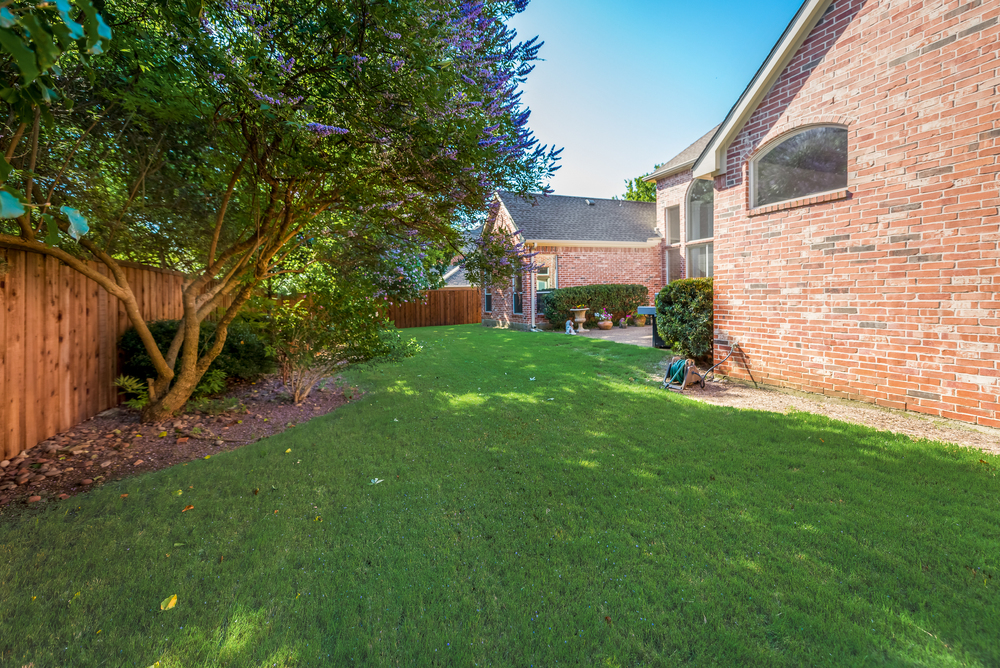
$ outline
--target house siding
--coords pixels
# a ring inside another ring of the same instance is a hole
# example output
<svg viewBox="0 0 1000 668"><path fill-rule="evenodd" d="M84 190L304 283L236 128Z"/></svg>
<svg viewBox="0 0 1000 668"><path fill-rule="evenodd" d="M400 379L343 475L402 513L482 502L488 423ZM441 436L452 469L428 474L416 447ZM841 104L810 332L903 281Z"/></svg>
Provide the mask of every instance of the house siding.
<svg viewBox="0 0 1000 668"><path fill-rule="evenodd" d="M997 184L1000 126L997 3L836 0L728 148L726 172L716 178L715 297L716 359L722 359L735 339L747 355L734 355L721 370L730 375L759 381L1000 428L1000 316L1000 223ZM829 200L808 198L794 206L749 210L748 161L770 141L802 125L840 123L848 128L848 189Z"/></svg>

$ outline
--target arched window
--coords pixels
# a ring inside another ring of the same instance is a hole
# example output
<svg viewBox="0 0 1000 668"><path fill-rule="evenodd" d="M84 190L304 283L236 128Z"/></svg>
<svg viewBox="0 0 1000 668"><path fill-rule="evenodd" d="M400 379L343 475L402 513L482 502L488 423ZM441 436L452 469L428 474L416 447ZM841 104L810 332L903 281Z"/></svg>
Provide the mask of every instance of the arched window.
<svg viewBox="0 0 1000 668"><path fill-rule="evenodd" d="M757 207L847 188L847 128L840 126L821 126L803 129L782 137L753 160L750 166L750 175L753 198L752 206Z"/></svg>
<svg viewBox="0 0 1000 668"><path fill-rule="evenodd" d="M703 277L711 277L713 273L713 242L699 243L699 240L710 239L714 236L714 182L706 180L695 180L688 192L686 214L686 260L687 274L688 278Z"/></svg>

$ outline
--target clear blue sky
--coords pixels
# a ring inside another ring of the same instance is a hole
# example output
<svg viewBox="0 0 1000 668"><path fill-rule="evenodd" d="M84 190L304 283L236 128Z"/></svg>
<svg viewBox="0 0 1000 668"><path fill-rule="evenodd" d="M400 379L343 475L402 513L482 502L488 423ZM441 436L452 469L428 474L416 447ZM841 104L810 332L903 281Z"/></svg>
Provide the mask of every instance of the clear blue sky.
<svg viewBox="0 0 1000 668"><path fill-rule="evenodd" d="M532 0L525 11L510 22L522 40L538 35L544 42L540 61L523 86L523 100L532 110L530 126L542 143L565 147L560 168L551 182L556 194L607 198L624 193L624 180L650 172L655 164L667 161L723 119L798 9L802 0L683 2L673 0Z"/></svg>

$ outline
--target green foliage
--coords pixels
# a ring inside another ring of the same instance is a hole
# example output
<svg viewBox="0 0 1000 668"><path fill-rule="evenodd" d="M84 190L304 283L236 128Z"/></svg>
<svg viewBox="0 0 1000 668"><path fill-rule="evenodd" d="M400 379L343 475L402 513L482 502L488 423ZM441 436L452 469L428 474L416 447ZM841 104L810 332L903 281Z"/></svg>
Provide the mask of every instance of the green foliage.
<svg viewBox="0 0 1000 668"><path fill-rule="evenodd" d="M649 292L646 286L635 284L597 284L556 289L546 295L544 305L544 315L549 322L558 327L567 320L572 318L571 309L580 306L585 306L590 309L587 313L587 323L596 322L595 316L598 311L605 310L611 314L613 321L634 312L638 306L648 304Z"/></svg>
<svg viewBox="0 0 1000 668"><path fill-rule="evenodd" d="M114 380L114 385L130 397L123 402L126 406L138 410L144 408L149 402L147 383L131 376L121 375Z"/></svg>
<svg viewBox="0 0 1000 668"><path fill-rule="evenodd" d="M629 201L648 202L656 202L656 184L652 182L645 182L642 176L625 181L627 189L622 198Z"/></svg>
<svg viewBox="0 0 1000 668"><path fill-rule="evenodd" d="M692 278L674 281L665 286L656 296L656 325L662 339L673 347L678 354L700 360L711 359L713 347L713 278Z"/></svg>
<svg viewBox="0 0 1000 668"><path fill-rule="evenodd" d="M226 377L246 381L254 380L274 370L276 362L267 349L267 343L250 322L245 322L241 319L231 324L224 348L205 374L217 369ZM155 377L155 371L151 360L136 330L132 327L121 336L119 346L122 356L122 370L124 374L142 379ZM149 329L160 351L166 354L181 322L177 320L162 320L149 323ZM201 322L199 348L207 348L216 329L215 322ZM211 386L218 386L217 378Z"/></svg>
<svg viewBox="0 0 1000 668"><path fill-rule="evenodd" d="M313 294L309 299L283 301L275 308L273 314L273 334L274 348L282 374L296 404L305 400L316 384L339 369L357 363L396 361L414 354L420 349L411 339L404 340L397 330L388 328L376 311L360 312L355 308L361 304L347 290Z"/></svg>

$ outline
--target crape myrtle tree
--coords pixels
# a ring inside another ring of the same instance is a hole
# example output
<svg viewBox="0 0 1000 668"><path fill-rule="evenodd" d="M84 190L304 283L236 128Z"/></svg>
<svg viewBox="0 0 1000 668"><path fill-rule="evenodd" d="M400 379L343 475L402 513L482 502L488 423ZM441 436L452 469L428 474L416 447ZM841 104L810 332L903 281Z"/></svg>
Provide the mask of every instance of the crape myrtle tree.
<svg viewBox="0 0 1000 668"><path fill-rule="evenodd" d="M4 156L0 243L56 257L96 282L122 302L156 368L143 418L152 422L180 410L224 344L228 326L264 282L306 272L313 264L350 267L360 249L370 249L379 260L358 269L384 273L384 261L396 250L401 268L423 249L455 247L459 238L452 221L481 210L494 190L537 191L551 172L558 154L534 140L517 88L531 69L540 44L520 41L506 23L527 1L371 0L156 1L107 3L97 12L88 0L8 4L0 10L0 46L4 50L2 99L9 109L0 147ZM119 262L124 257L185 270L182 324L167 351L157 349ZM219 324L208 347L197 347L200 322L217 312ZM383 297L406 294L413 281L386 282Z"/></svg>

